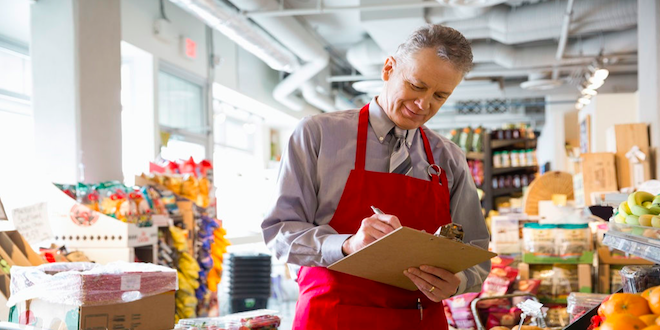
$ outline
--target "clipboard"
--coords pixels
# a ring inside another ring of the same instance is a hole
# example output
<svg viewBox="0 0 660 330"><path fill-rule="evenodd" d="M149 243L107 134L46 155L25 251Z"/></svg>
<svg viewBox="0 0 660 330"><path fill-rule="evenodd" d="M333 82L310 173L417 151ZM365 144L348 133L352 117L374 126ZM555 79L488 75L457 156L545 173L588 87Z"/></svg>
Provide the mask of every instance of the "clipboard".
<svg viewBox="0 0 660 330"><path fill-rule="evenodd" d="M418 267L422 265L429 265L445 269L453 273L459 272L497 256L496 254L474 246L443 237L438 237L431 234L407 227L400 227L387 235L356 252L330 265L328 269L376 281L412 291L418 290L415 284L403 274L403 271L411 267Z"/></svg>

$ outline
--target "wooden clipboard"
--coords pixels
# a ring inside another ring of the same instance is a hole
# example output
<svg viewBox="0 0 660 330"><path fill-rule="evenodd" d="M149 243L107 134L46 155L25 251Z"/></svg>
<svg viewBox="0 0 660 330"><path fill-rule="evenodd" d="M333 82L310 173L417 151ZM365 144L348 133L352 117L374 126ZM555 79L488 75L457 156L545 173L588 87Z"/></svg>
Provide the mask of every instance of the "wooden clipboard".
<svg viewBox="0 0 660 330"><path fill-rule="evenodd" d="M431 234L407 227L401 227L362 249L330 265L328 269L376 281L412 291L418 290L414 283L404 275L403 271L411 267L418 267L422 265L430 265L445 269L451 272L456 273L495 257L497 254L482 249L477 247L442 237L438 237Z"/></svg>

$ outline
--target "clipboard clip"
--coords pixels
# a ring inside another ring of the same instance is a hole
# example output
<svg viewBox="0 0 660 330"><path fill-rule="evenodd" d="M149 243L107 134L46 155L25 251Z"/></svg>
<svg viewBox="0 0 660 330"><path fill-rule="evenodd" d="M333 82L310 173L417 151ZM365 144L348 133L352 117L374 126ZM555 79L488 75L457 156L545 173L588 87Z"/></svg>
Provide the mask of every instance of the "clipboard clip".
<svg viewBox="0 0 660 330"><path fill-rule="evenodd" d="M439 237L443 237L461 242L463 242L464 237L464 233L462 225L454 223L451 223L444 225L439 228L434 235Z"/></svg>

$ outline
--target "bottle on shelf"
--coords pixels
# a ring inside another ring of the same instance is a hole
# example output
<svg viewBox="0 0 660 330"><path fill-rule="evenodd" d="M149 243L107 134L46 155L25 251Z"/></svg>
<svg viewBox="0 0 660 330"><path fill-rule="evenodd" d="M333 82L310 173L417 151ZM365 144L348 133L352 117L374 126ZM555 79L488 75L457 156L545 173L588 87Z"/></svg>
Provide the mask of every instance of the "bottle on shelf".
<svg viewBox="0 0 660 330"><path fill-rule="evenodd" d="M479 127L474 130L474 131L472 143L472 151L477 152L483 152L483 127Z"/></svg>
<svg viewBox="0 0 660 330"><path fill-rule="evenodd" d="M519 164L519 165L523 167L526 166L530 166L531 164L527 162L527 151L525 150L518 150Z"/></svg>
<svg viewBox="0 0 660 330"><path fill-rule="evenodd" d="M464 152L468 152L471 151L473 133L470 127L467 127L463 129L460 137L459 146Z"/></svg>

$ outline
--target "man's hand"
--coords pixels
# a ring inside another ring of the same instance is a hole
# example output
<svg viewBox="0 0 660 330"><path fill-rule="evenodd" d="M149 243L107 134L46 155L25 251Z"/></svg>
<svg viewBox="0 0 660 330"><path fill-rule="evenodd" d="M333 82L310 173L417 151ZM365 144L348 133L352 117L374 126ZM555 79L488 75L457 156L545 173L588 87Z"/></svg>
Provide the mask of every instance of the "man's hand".
<svg viewBox="0 0 660 330"><path fill-rule="evenodd" d="M381 215L374 215L368 218L363 219L360 227L356 234L352 236L343 243L342 250L345 255L349 255L359 250L369 244L383 237L401 226L399 219L396 216L380 214Z"/></svg>
<svg viewBox="0 0 660 330"><path fill-rule="evenodd" d="M431 300L435 302L439 302L454 295L457 291L460 284L460 279L455 274L443 269L424 265L419 268L410 268L404 271L404 275L411 279L416 286Z"/></svg>

